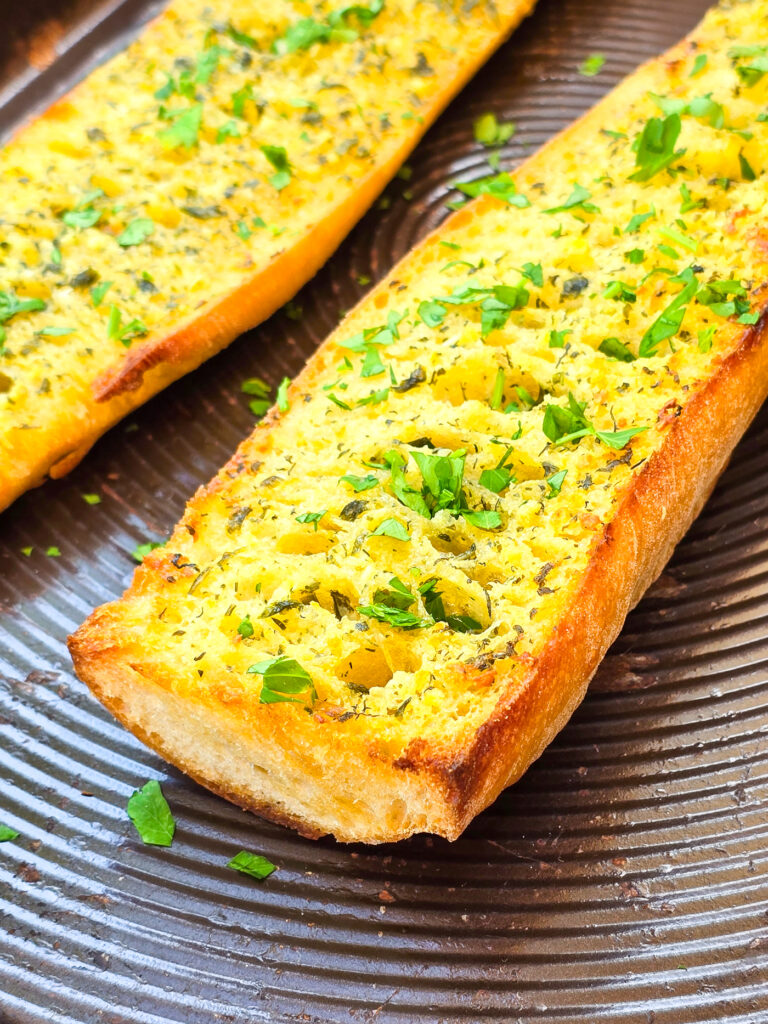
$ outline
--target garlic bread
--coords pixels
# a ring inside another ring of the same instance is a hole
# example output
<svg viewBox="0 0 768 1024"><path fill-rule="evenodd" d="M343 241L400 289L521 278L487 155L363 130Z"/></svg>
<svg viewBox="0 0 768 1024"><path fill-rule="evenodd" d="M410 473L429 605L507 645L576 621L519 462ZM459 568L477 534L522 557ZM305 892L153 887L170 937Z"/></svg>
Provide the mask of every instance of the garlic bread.
<svg viewBox="0 0 768 1024"><path fill-rule="evenodd" d="M175 0L136 41L23 130L0 153L2 267L0 271L0 510L33 484L68 471L112 423L280 307L318 269L381 190L437 114L526 13L534 0L465 4L463 0L373 0L343 5L324 0Z"/></svg>
<svg viewBox="0 0 768 1024"><path fill-rule="evenodd" d="M115 715L154 749L217 793L308 835L331 833L341 840L382 842L425 831L452 838L507 785L518 778L569 718L611 641L702 506L736 443L768 392L768 343L765 332L768 232L764 211L768 190L768 0L746 0L718 5L688 39L629 78L586 116L510 175L501 173L468 189L479 195L401 262L323 344L289 392L210 484L195 495L167 544L147 557L123 599L99 608L70 641L77 672Z"/></svg>

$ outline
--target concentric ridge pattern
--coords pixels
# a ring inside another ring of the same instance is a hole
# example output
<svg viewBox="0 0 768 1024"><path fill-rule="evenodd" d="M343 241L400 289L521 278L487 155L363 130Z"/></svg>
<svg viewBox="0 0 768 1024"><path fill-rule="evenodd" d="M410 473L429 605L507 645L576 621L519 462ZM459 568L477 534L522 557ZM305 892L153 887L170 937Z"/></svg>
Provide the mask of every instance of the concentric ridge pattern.
<svg viewBox="0 0 768 1024"><path fill-rule="evenodd" d="M474 1024L481 1019L509 1024L766 1024L768 1012L765 960L768 943L768 752L768 413L761 416L736 454L707 508L652 591L631 617L573 721L536 765L454 844L424 838L373 850L312 842L239 812L169 769L112 720L72 676L63 640L95 604L117 595L129 580L135 544L164 536L179 515L186 497L220 465L252 424L241 379L293 375L343 311L445 215L451 181L488 173L487 154L472 141L472 121L490 109L519 128L500 154L502 167L511 167L631 70L693 26L706 5L698 0L540 0L539 11L499 53L433 129L411 161L412 175L397 180L332 261L299 296L300 321L279 314L114 430L70 478L27 495L0 519L0 821L19 830L20 840L0 846L0 1023L5 1024L209 1024L213 1021L396 1024ZM60 63L35 78L23 69L10 83L0 129L51 94L157 5L116 0L87 8L91 35L75 24L62 41ZM128 794L149 777L161 779L179 826L171 850L141 847L123 811ZM240 848L262 852L280 867L261 885L224 867ZM592 52L608 56L596 78L579 77L576 68ZM87 506L83 493L100 493L102 504Z"/></svg>

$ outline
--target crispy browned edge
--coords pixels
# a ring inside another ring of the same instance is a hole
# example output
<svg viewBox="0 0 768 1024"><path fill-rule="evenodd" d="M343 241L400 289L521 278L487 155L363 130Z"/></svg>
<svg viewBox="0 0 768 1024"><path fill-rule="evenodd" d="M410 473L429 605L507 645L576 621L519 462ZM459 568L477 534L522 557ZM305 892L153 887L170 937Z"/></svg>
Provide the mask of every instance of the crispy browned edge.
<svg viewBox="0 0 768 1024"><path fill-rule="evenodd" d="M76 431L52 431L23 467L15 464L5 477L0 466L0 512L28 489L41 483L48 477L59 478L71 471L106 430L145 401L228 345L238 335L262 322L294 295L318 271L387 184L426 131L453 98L531 10L537 0L517 0L511 11L500 16L501 28L473 52L464 52L453 76L423 112L421 120L409 120L407 132L390 156L359 180L322 219L310 227L298 242L277 254L268 267L245 277L239 286L206 302L167 333L133 347L127 357L117 362L94 381L86 415L79 419ZM78 93L88 85L88 77L43 113L42 118L55 118L77 101Z"/></svg>
<svg viewBox="0 0 768 1024"><path fill-rule="evenodd" d="M768 313L754 326L745 329L737 347L722 361L670 426L661 448L642 466L623 495L618 511L595 545L579 589L541 654L529 662L521 683L518 663L486 671L499 674L501 697L491 716L461 748L417 738L396 761L386 761L356 736L328 737L315 725L311 742L321 749L327 776L314 779L318 807L309 810L285 807L281 801L256 798L234 777L215 777L201 769L193 751L173 750L158 727L143 728L137 721L134 689L161 709L180 699L134 669L139 651L129 651L120 630L120 601L99 607L69 641L77 673L116 716L160 754L218 794L262 816L289 825L311 838L329 832L342 841L386 842L426 830L454 840L468 824L506 786L518 779L567 721L585 694L589 681L631 609L658 574L704 504L736 444L768 393ZM300 718L278 719L285 710L263 705L258 723L249 719L247 755L257 759L268 745L278 744L281 753L300 750L297 734L310 733ZM649 64L522 166L521 174L534 165L545 165L554 148L567 146L572 136L621 106L628 88L637 89L657 61ZM241 741L245 724L225 708L206 708L206 727L200 735ZM321 805L341 794L352 763L355 787L345 794L365 793L366 802L352 823ZM326 341L291 387L295 396L310 389L328 348ZM388 811L393 796L401 796L409 809L404 821L392 821ZM151 583L151 558L125 596ZM190 511L209 493L226 486L221 475L191 501ZM453 225L493 200L483 198L452 217ZM672 62L685 54L686 40L659 60ZM398 276L398 266L373 294L374 298ZM274 414L256 431L266 439ZM436 243L440 230L422 243L421 249ZM228 465L235 471L241 458L238 451Z"/></svg>

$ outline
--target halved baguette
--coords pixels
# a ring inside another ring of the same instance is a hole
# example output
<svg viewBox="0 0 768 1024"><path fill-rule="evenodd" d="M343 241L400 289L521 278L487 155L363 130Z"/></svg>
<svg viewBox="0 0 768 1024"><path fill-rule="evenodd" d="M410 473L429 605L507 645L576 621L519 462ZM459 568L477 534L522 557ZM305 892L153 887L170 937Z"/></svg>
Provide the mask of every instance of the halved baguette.
<svg viewBox="0 0 768 1024"><path fill-rule="evenodd" d="M578 705L603 654L704 503L733 448L768 391L768 351L764 311L768 264L768 227L765 223L768 75L738 44L768 38L768 1L750 0L714 9L689 39L642 69L517 171L515 191L504 177L494 184L507 201L485 195L458 213L398 265L324 344L289 390L290 408L274 409L211 483L196 494L165 547L148 555L123 599L99 608L69 641L76 671L110 710L149 745L217 794L312 837L328 832L345 841L384 842L427 830L452 839L538 756Z"/></svg>
<svg viewBox="0 0 768 1024"><path fill-rule="evenodd" d="M534 4L534 0L506 0L465 9L460 0L435 5L425 0L374 0L340 6L327 0L176 0L138 39L23 131L0 154L2 269L0 273L0 509L43 478L67 473L111 424L275 311L317 271L386 184L435 117Z"/></svg>

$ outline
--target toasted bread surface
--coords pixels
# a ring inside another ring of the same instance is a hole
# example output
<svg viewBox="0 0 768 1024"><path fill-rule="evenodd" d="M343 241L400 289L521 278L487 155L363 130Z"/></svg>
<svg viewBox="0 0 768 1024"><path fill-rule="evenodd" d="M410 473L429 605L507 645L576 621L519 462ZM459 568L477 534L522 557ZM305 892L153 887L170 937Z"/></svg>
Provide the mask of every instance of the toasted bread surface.
<svg viewBox="0 0 768 1024"><path fill-rule="evenodd" d="M204 784L263 815L345 840L388 841L425 830L452 838L538 755L580 702L602 655L703 504L733 447L768 392L768 352L764 315L768 238L764 221L768 52L768 2L748 0L716 7L688 40L634 74L596 108L519 168L514 182L504 175L399 264L326 342L292 386L284 409L274 409L211 483L193 498L166 546L148 555L123 599L98 609L70 641L77 672L128 727Z"/></svg>
<svg viewBox="0 0 768 1024"><path fill-rule="evenodd" d="M176 0L133 44L27 127L0 153L3 265L0 274L0 509L48 474L58 477L72 468L101 433L125 414L280 307L319 268L389 180L437 114L532 6L533 0L464 6L460 0L373 0L351 5L293 0Z"/></svg>

